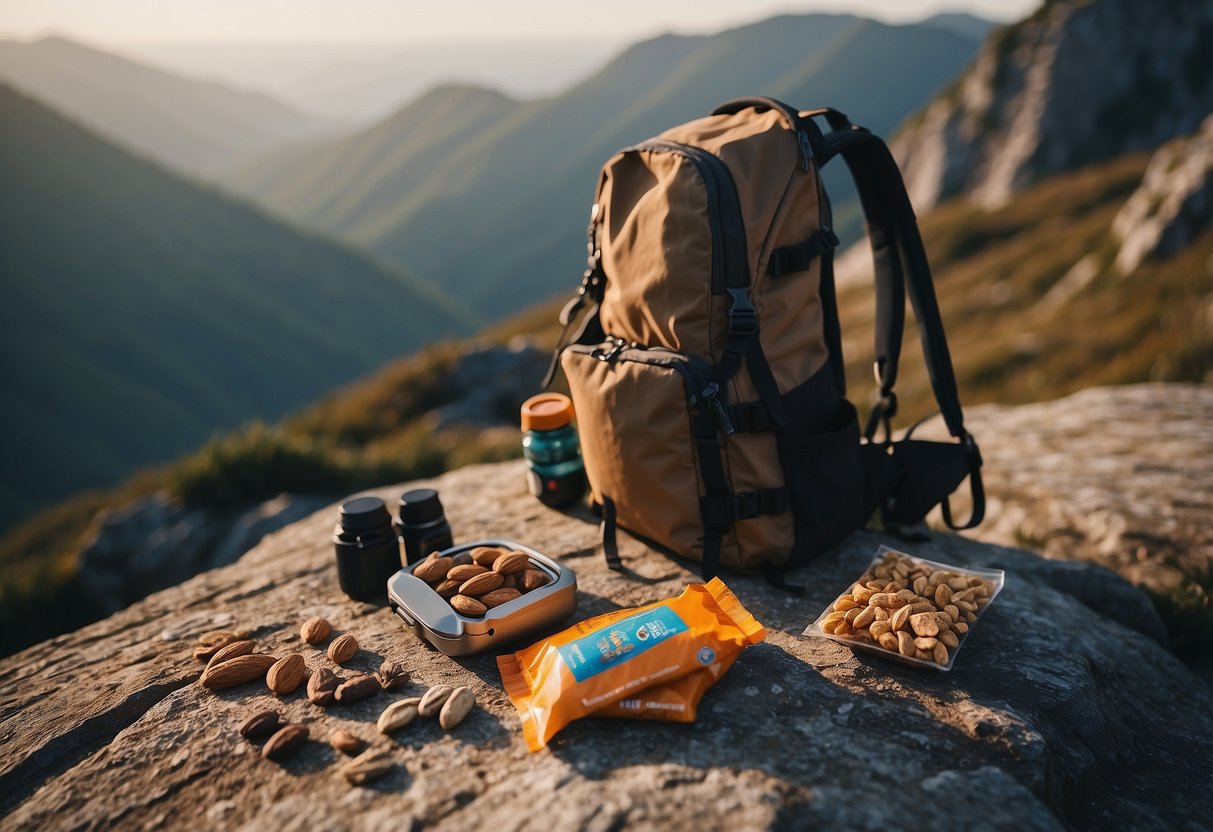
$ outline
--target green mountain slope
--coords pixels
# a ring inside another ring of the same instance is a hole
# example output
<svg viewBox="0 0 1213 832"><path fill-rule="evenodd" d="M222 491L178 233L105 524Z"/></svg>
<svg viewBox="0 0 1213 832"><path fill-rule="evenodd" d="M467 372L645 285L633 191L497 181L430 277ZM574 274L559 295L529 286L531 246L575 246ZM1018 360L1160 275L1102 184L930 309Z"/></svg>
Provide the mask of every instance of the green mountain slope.
<svg viewBox="0 0 1213 832"><path fill-rule="evenodd" d="M490 94L458 89L438 90L378 127L283 162L272 160L229 178L228 185L301 223L337 233L377 254L410 265L419 275L456 290L483 312L509 311L572 283L582 266L581 237L598 167L615 149L707 112L723 100L741 95L768 94L807 106L835 103L872 129L886 133L954 76L977 50L979 41L929 26L889 26L849 16L808 15L780 17L707 37L665 36L633 46L595 76L557 97L509 106ZM859 221L845 186L831 183L839 199L838 221L854 232ZM450 135L453 113L470 126Z"/></svg>
<svg viewBox="0 0 1213 832"><path fill-rule="evenodd" d="M336 384L365 373L402 351L462 329L456 306L397 272L387 270L350 251L283 226L258 211L193 186L114 147L26 97L0 85L0 294L0 356L5 383L0 389L0 524L72 491L109 483L139 466L169 458L201 442L214 431L254 417L274 418Z"/></svg>
<svg viewBox="0 0 1213 832"><path fill-rule="evenodd" d="M30 42L0 41L0 79L75 118L96 131L130 149L187 172L210 172L253 157L272 146L327 130L330 126L266 95L238 90L216 83L185 78L56 36Z"/></svg>

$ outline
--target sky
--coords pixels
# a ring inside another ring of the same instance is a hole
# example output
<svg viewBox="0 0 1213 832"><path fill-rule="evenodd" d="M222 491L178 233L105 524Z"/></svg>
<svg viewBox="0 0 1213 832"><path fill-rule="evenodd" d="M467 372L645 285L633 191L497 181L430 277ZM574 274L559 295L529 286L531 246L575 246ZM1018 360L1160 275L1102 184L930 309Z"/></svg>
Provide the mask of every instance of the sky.
<svg viewBox="0 0 1213 832"><path fill-rule="evenodd" d="M240 41L295 42L367 42L529 37L558 37L600 35L616 41L667 32L692 33L710 32L784 12L836 11L858 14L892 22L915 20L939 11L965 10L1001 22L1023 17L1037 5L1038 0L787 0L612 0L592 3L567 0L0 0L0 37L27 39L51 32L104 43Z"/></svg>

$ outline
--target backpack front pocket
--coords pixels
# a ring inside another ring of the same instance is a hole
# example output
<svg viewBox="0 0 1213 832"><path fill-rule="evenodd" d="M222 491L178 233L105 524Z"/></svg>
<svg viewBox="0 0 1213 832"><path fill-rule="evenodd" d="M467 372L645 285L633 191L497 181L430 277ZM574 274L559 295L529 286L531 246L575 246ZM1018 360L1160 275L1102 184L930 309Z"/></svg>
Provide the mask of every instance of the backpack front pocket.
<svg viewBox="0 0 1213 832"><path fill-rule="evenodd" d="M613 500L619 525L638 536L657 542L685 557L699 559L703 543L703 527L700 506L701 485L688 402L695 389L695 371L688 357L666 350L629 348L616 340L597 345L572 345L562 353L561 362L572 392L585 467L595 501Z"/></svg>

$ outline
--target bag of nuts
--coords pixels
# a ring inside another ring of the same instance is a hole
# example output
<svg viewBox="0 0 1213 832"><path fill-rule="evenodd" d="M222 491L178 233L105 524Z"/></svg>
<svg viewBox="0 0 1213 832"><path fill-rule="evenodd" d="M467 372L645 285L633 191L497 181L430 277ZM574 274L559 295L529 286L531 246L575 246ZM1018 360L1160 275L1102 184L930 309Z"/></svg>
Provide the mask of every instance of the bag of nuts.
<svg viewBox="0 0 1213 832"><path fill-rule="evenodd" d="M913 665L949 671L971 627L1004 585L1005 575L1002 570L965 568L917 558L882 545L868 568L844 593L837 597L805 631L804 635L821 636L848 646L894 658Z"/></svg>

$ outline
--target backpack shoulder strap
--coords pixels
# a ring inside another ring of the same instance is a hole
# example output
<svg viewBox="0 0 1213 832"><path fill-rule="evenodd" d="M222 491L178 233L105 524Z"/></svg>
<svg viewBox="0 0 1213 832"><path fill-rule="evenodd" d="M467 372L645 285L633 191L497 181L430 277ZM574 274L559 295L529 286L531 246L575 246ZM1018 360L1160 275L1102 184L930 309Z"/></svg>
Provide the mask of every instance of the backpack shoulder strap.
<svg viewBox="0 0 1213 832"><path fill-rule="evenodd" d="M984 513L980 472L981 459L974 439L965 429L955 376L924 246L911 203L896 162L884 141L864 128L849 124L839 125L846 118L836 111L811 111L805 116L828 115L832 130L820 138L814 153L819 168L838 155L844 158L858 191L868 225L874 263L877 301L875 374L880 396L866 430L869 440L880 420L886 425L897 410L895 388L905 316L905 297L907 292L918 322L919 335L933 393L949 433L964 446L969 457L970 486L974 496L972 517L962 526L954 526L945 502L945 519L954 530L975 527Z"/></svg>

